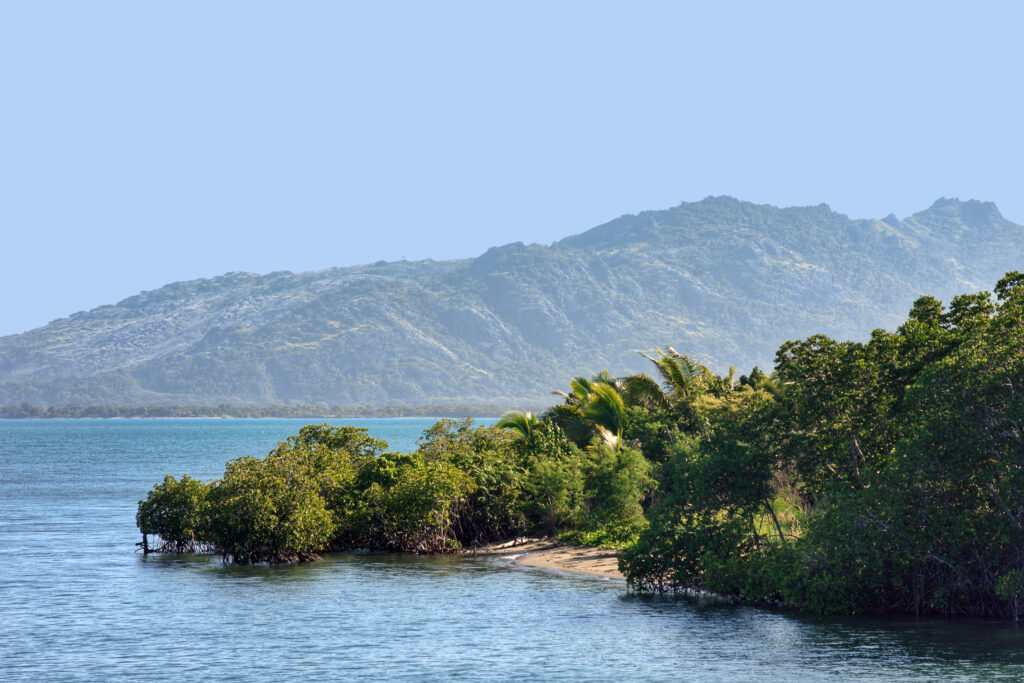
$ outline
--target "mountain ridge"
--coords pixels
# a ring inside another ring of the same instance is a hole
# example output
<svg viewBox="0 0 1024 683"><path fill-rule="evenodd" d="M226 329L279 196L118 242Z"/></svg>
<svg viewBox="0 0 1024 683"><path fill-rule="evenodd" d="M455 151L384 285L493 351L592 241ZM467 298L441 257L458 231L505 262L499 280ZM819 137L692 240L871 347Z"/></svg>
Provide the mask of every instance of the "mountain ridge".
<svg viewBox="0 0 1024 683"><path fill-rule="evenodd" d="M990 287L1005 271L1024 267L1024 227L1004 219L992 202L939 198L929 208L902 219L850 219L825 205L781 208L724 197L710 197L660 210L626 214L587 231L545 245L514 242L491 248L473 259L380 262L305 272L237 273L173 283L0 339L0 403L158 405L402 405L503 400L534 403L575 375L604 365L617 374L644 368L637 352L668 344L694 354L713 367L769 365L775 349L783 340L820 332L840 337L863 337L875 327L897 325L916 296L928 293L942 298Z"/></svg>

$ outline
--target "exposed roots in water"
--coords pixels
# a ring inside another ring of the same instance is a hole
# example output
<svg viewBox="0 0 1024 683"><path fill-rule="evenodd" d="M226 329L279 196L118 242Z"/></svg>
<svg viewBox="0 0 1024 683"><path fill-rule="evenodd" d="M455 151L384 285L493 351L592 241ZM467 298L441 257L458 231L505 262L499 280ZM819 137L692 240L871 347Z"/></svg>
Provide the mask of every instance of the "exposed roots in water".
<svg viewBox="0 0 1024 683"><path fill-rule="evenodd" d="M225 562L242 565L257 564L289 564L314 562L321 559L320 555L312 552L298 552L281 550L264 546L250 551L237 553L219 552Z"/></svg>
<svg viewBox="0 0 1024 683"><path fill-rule="evenodd" d="M146 554L152 553L189 554L199 553L208 554L216 552L216 549L211 545L193 538L181 540L182 539L166 541L155 535L154 538L158 543L154 546L149 545L148 537L144 536L143 541L134 544Z"/></svg>

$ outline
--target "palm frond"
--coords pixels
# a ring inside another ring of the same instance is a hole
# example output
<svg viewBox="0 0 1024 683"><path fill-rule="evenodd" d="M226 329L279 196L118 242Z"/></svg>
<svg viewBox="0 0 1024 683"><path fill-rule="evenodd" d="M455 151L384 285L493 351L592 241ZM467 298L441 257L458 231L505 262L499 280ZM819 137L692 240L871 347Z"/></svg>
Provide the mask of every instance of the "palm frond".
<svg viewBox="0 0 1024 683"><path fill-rule="evenodd" d="M643 406L648 408L667 404L667 398L661 386L646 373L640 373L619 379L616 384L627 406Z"/></svg>
<svg viewBox="0 0 1024 683"><path fill-rule="evenodd" d="M516 431L525 439L529 439L532 433L533 428L540 422L532 412L510 411L501 416L495 424L496 427L503 429L508 429Z"/></svg>
<svg viewBox="0 0 1024 683"><path fill-rule="evenodd" d="M584 415L597 426L620 436L624 427L625 417L625 405L621 396L611 384L596 384L584 408Z"/></svg>

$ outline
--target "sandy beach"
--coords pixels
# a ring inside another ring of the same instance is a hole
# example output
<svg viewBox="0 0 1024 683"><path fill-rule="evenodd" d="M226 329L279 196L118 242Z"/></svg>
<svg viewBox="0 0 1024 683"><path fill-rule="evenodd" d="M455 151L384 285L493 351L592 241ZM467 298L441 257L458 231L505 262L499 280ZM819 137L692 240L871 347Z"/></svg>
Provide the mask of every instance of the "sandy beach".
<svg viewBox="0 0 1024 683"><path fill-rule="evenodd" d="M568 546L550 539L534 538L520 538L513 540L489 545L471 552L482 554L493 554L506 556L512 564L568 573L589 575L610 579L625 580L618 568L617 551L601 548Z"/></svg>

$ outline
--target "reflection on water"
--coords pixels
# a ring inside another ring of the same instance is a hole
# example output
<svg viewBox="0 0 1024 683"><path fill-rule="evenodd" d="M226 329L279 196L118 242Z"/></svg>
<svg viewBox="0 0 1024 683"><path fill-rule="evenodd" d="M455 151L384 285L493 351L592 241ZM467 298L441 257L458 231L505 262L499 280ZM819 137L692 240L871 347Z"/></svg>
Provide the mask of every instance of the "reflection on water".
<svg viewBox="0 0 1024 683"><path fill-rule="evenodd" d="M338 554L316 564L280 567L224 565L217 556L147 556L133 553L135 503L165 472L218 476L227 458L264 453L303 422L278 420L156 420L152 421L72 421L0 423L0 680L48 680L250 678L526 679L747 680L891 679L896 680L1021 680L1024 676L1024 633L1008 624L914 619L816 618L754 608L625 594L622 583L509 567L501 557L428 558L388 555ZM394 420L373 421L376 435L386 438Z"/></svg>

